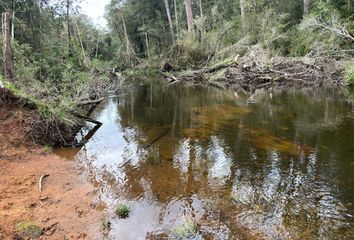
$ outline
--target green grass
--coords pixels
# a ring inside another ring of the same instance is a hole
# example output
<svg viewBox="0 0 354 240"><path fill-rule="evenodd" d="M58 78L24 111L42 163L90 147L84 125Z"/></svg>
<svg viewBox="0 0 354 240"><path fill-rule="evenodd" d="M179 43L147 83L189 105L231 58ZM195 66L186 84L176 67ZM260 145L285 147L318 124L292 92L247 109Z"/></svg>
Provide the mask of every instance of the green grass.
<svg viewBox="0 0 354 240"><path fill-rule="evenodd" d="M17 234L19 236L23 238L37 239L38 238L42 235L42 229L38 226L35 224L31 222L22 222L16 226Z"/></svg>
<svg viewBox="0 0 354 240"><path fill-rule="evenodd" d="M119 204L116 209L116 213L119 217L124 219L129 217L131 211L131 207L129 205L125 204Z"/></svg>
<svg viewBox="0 0 354 240"><path fill-rule="evenodd" d="M189 239L195 237L197 234L197 226L193 220L191 219L186 219L182 224L174 228L172 231L174 238L180 240L185 239Z"/></svg>

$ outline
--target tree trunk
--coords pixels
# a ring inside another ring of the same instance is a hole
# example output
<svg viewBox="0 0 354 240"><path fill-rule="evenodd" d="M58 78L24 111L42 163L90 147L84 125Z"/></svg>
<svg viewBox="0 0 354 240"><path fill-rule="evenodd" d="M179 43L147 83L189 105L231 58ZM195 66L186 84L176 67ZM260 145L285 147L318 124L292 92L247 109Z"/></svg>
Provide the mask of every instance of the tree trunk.
<svg viewBox="0 0 354 240"><path fill-rule="evenodd" d="M176 0L174 0L174 4L175 18L176 32L178 36L179 30L179 26L178 13L177 4Z"/></svg>
<svg viewBox="0 0 354 240"><path fill-rule="evenodd" d="M12 12L11 27L11 34L12 40L14 40L15 30L14 22L15 20L15 2L16 4L15 0L12 0Z"/></svg>
<svg viewBox="0 0 354 240"><path fill-rule="evenodd" d="M12 58L11 45L10 24L10 13L6 12L2 13L2 23L3 43L3 59L5 81L13 81L15 77L14 72L14 68Z"/></svg>
<svg viewBox="0 0 354 240"><path fill-rule="evenodd" d="M186 8L186 12L188 28L188 32L193 32L194 30L193 21L192 4L191 0L184 0L184 3Z"/></svg>
<svg viewBox="0 0 354 240"><path fill-rule="evenodd" d="M309 11L310 0L304 0L303 2L304 8L303 9L304 15L308 15Z"/></svg>
<svg viewBox="0 0 354 240"><path fill-rule="evenodd" d="M130 62L131 66L133 66L133 62L131 61L132 55L133 52L134 54L134 50L131 47L131 46L127 30L124 18L122 13L119 9L119 14L122 22L125 39L126 45L126 54Z"/></svg>
<svg viewBox="0 0 354 240"><path fill-rule="evenodd" d="M173 43L174 45L175 43L175 38L173 26L170 10L168 0L164 0L167 16L169 24L169 26L170 30Z"/></svg>
<svg viewBox="0 0 354 240"><path fill-rule="evenodd" d="M72 53L71 52L71 34L70 27L71 29L70 22L70 0L66 0L66 15L67 27L68 47L68 53L69 57L70 57Z"/></svg>
<svg viewBox="0 0 354 240"><path fill-rule="evenodd" d="M244 30L245 26L245 8L246 0L240 0L240 5L241 19L242 27Z"/></svg>
<svg viewBox="0 0 354 240"><path fill-rule="evenodd" d="M203 11L202 4L202 0L199 0L199 6L200 12L200 16L203 17Z"/></svg>

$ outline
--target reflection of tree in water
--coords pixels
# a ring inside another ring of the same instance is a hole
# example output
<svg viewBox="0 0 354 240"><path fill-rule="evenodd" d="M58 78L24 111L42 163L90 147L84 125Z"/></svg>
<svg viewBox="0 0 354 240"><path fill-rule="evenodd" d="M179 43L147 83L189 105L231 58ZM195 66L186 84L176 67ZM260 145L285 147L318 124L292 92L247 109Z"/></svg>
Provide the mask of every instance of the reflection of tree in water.
<svg viewBox="0 0 354 240"><path fill-rule="evenodd" d="M124 139L123 146L113 146L126 149L121 155L126 160L117 164L117 159L110 164L100 165L99 154L89 163L93 168L90 175L103 182L104 191L118 193L113 198L122 193L127 198L151 197L165 206L166 212L170 203L179 199L188 199L195 196L207 203L212 199L223 199L223 203L213 205L228 217L225 221L231 231L235 230L233 226L236 221L244 226L261 231L270 237L321 238L335 238L340 230L343 237L354 233L350 229L353 219L347 214L354 213L348 203L354 202L353 191L349 186L354 186L350 164L353 151L349 144L353 142L353 121L345 117L352 107L340 95L333 93L309 92L274 92L272 97L268 92L259 92L251 96L200 88L184 88L180 86L167 87L160 85L151 85L132 89L114 105L118 111L116 123ZM141 151L167 129L172 129L155 144L159 147L161 163L157 165L150 164L134 152ZM117 175L121 176L119 184L115 183ZM234 204L229 200L231 195ZM149 191L145 191L148 184Z"/></svg>

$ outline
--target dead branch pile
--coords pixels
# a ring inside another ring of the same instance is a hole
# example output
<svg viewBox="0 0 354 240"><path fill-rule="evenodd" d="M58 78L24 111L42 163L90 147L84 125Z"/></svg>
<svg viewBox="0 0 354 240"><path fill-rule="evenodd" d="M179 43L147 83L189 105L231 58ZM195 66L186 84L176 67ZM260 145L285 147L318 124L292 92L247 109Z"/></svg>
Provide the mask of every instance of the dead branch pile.
<svg viewBox="0 0 354 240"><path fill-rule="evenodd" d="M163 73L166 79L172 83L186 81L196 83L205 83L216 82L227 87L238 88L242 88L246 90L252 90L260 88L268 88L276 86L292 87L327 86L333 86L338 87L342 85L342 76L340 66L334 60L306 59L280 59L266 64L255 61L246 61L239 63L234 62L229 64L223 64L210 68L205 68L197 70L180 73Z"/></svg>

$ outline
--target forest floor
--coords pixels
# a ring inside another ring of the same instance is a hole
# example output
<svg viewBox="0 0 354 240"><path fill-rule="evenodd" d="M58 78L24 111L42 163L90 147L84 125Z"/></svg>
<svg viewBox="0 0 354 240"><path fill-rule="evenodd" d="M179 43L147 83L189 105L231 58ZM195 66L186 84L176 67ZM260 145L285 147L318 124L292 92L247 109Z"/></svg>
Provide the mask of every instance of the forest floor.
<svg viewBox="0 0 354 240"><path fill-rule="evenodd" d="M101 225L101 213L96 209L95 194L91 185L87 182L82 174L77 170L74 162L67 161L46 151L43 147L34 144L25 138L26 120L36 113L24 108L4 106L0 106L0 240L5 239L92 239L99 234ZM42 185L42 192L40 192L39 181ZM40 181L40 177L46 176Z"/></svg>

